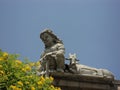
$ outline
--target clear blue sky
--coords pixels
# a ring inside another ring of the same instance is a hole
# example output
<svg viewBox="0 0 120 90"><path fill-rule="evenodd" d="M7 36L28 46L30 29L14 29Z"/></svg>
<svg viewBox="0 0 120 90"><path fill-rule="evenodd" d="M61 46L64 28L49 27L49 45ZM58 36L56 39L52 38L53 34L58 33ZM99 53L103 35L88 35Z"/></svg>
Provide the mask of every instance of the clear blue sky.
<svg viewBox="0 0 120 90"><path fill-rule="evenodd" d="M77 55L78 60L79 58L81 64L83 64L94 67L99 68L105 68L113 72L113 73L117 79L120 79L120 0L0 0L0 48L4 51L6 51L10 53L17 53L21 55L22 58L27 57L32 61L38 61L39 58L41 53L44 48L44 44L42 42L39 38L39 34L43 29L48 28L52 29L56 35L60 37L63 41L66 49L66 53L65 55L67 58L69 53L76 53Z"/></svg>

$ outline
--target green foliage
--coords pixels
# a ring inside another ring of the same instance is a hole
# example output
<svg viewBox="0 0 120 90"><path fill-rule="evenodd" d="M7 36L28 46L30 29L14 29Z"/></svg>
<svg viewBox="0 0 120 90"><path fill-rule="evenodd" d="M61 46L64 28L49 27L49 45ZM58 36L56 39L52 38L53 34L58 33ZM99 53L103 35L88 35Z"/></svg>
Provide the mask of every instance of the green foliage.
<svg viewBox="0 0 120 90"><path fill-rule="evenodd" d="M0 90L2 89L13 90L60 90L60 88L56 87L55 87L52 85L53 79L52 77L46 77L46 78L42 76L37 76L35 72L36 72L36 71L35 67L40 65L40 63L38 62L32 63L34 62L23 62L20 60L18 60L19 55L15 54L9 54L6 52L2 52L2 50L0 50Z"/></svg>

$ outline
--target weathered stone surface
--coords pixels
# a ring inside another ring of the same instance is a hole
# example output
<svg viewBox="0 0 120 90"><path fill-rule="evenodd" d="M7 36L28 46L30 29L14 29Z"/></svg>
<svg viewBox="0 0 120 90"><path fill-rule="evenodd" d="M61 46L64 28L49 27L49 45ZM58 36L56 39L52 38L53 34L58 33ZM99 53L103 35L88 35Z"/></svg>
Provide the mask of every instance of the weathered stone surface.
<svg viewBox="0 0 120 90"><path fill-rule="evenodd" d="M119 90L120 87L118 87L118 82L114 81L111 79L104 78L100 77L95 77L80 75L71 74L67 73L60 73L56 72L58 73L53 72L55 73L50 73L50 75L54 77L55 81L54 79L54 85L57 86L61 87L62 89L63 90Z"/></svg>

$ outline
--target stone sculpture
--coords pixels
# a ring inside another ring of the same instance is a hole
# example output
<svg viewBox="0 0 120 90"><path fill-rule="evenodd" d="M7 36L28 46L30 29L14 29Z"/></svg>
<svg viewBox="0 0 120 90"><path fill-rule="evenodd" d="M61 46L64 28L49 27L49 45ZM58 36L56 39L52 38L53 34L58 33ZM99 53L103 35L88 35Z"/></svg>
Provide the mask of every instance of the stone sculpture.
<svg viewBox="0 0 120 90"><path fill-rule="evenodd" d="M62 41L54 34L53 33L50 29L45 29L42 33L41 31L40 37L43 42L45 46L45 49L41 55L40 59L39 61L41 62L41 66L39 68L39 73L38 73L39 75L44 74L46 74L48 77L49 72L58 72L67 73L74 74L83 75L97 77L107 78L114 79L114 78L113 74L109 71L105 69L99 69L91 67L85 65L79 64L77 59L76 58L76 54L71 54L68 56L70 57L65 59L69 60L70 60L70 63L69 64L65 64L65 60L64 53L65 55L65 49Z"/></svg>
<svg viewBox="0 0 120 90"><path fill-rule="evenodd" d="M69 56L68 60L70 60L69 67L69 71L75 74L85 75L89 76L100 77L114 79L114 75L109 71L106 69L99 69L91 67L85 65L79 64L77 59L76 58L76 54L69 54Z"/></svg>
<svg viewBox="0 0 120 90"><path fill-rule="evenodd" d="M50 29L45 29L40 35L41 40L42 40L45 45L45 49L41 55L40 60L41 64L40 71L42 71L42 73L47 71L48 73L48 71L53 72L53 71L64 72L64 66L65 56L64 58L65 49L62 41L54 34L53 33Z"/></svg>

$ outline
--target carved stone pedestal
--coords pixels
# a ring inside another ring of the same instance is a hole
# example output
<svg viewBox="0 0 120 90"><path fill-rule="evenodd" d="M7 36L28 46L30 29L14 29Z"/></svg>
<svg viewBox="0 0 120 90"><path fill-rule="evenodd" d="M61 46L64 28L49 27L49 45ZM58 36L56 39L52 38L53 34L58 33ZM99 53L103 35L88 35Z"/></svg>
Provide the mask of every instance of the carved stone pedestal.
<svg viewBox="0 0 120 90"><path fill-rule="evenodd" d="M119 90L120 82L115 80L112 80L108 78L98 77L88 76L82 75L78 75L66 73L60 73L56 72L58 73L50 73L50 75L54 77L54 83L52 83L56 86L61 87L62 90Z"/></svg>

